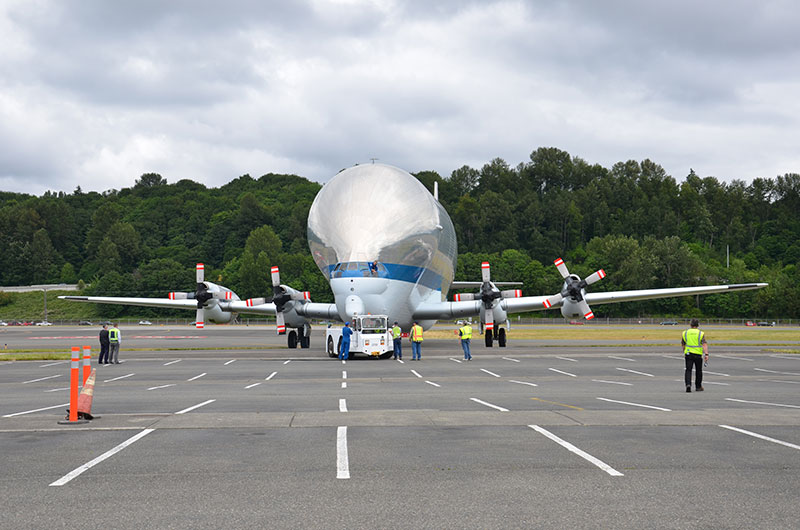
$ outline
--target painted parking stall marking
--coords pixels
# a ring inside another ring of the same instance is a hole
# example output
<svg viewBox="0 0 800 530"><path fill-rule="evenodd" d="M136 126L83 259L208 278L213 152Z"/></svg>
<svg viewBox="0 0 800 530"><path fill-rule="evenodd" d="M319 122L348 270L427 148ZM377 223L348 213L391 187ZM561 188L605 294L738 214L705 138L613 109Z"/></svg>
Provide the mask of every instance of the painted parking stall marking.
<svg viewBox="0 0 800 530"><path fill-rule="evenodd" d="M163 364L163 366L168 366L177 363L181 361L181 359L177 359Z"/></svg>
<svg viewBox="0 0 800 530"><path fill-rule="evenodd" d="M67 406L69 406L69 403L65 403L63 404L47 407L36 409L20 412L4 415L1 417L8 418L28 414L34 413L42 411L50 410Z"/></svg>
<svg viewBox="0 0 800 530"><path fill-rule="evenodd" d="M636 362L636 360L634 359L610 355L607 357L614 359L627 361L632 362Z"/></svg>
<svg viewBox="0 0 800 530"><path fill-rule="evenodd" d="M347 426L339 426L337 430L337 479L349 479L350 477L348 452L347 441Z"/></svg>
<svg viewBox="0 0 800 530"><path fill-rule="evenodd" d="M485 369L481 368L480 371L484 372L494 377L498 378L502 377L501 376L495 373Z"/></svg>
<svg viewBox="0 0 800 530"><path fill-rule="evenodd" d="M788 408L795 408L800 409L800 406L788 404L784 404L765 402L745 400L738 399L732 398L725 398L725 400L729 401L753 404L772 406Z"/></svg>
<svg viewBox="0 0 800 530"><path fill-rule="evenodd" d="M182 410L174 413L177 415L187 413L214 402L217 400L215 399L209 399L209 400Z"/></svg>
<svg viewBox="0 0 800 530"><path fill-rule="evenodd" d="M572 377L577 377L577 375L567 372L563 371L553 368L548 368L548 370L565 375Z"/></svg>
<svg viewBox="0 0 800 530"><path fill-rule="evenodd" d="M538 385L534 383L521 381L515 380L510 380L507 382L518 384L530 386L537 387Z"/></svg>
<svg viewBox="0 0 800 530"><path fill-rule="evenodd" d="M164 385L156 386L148 388L147 390L149 391L153 390L162 389L174 386L176 386L176 384L166 384Z"/></svg>
<svg viewBox="0 0 800 530"><path fill-rule="evenodd" d="M131 377L135 375L135 373L132 373L124 375L118 377L106 380L104 380L104 383L112 382Z"/></svg>
<svg viewBox="0 0 800 530"><path fill-rule="evenodd" d="M576 359L572 359L572 358L556 356L555 358L567 361L574 362L578 362Z"/></svg>
<svg viewBox="0 0 800 530"><path fill-rule="evenodd" d="M571 452L588 461L612 476L619 477L624 476L622 473L616 470L604 462L589 454L541 427L537 425L528 425L530 428L539 433L554 441Z"/></svg>
<svg viewBox="0 0 800 530"><path fill-rule="evenodd" d="M476 398L470 398L470 400L483 405L497 410L501 412L507 412L510 410L481 400Z"/></svg>
<svg viewBox="0 0 800 530"><path fill-rule="evenodd" d="M638 407L652 409L661 411L670 412L671 409L664 408L650 405L621 401L601 397L597 397L596 399L608 402L623 404Z"/></svg>
<svg viewBox="0 0 800 530"><path fill-rule="evenodd" d="M23 382L20 384L27 384L51 379L61 377L60 373L59 375L54 375L36 379Z"/></svg>
<svg viewBox="0 0 800 530"><path fill-rule="evenodd" d="M629 369L621 368L617 367L616 370L627 372L639 375L641 375L649 377L654 377L654 375L652 374L647 373Z"/></svg>
<svg viewBox="0 0 800 530"><path fill-rule="evenodd" d="M600 383L613 384L628 386L633 386L633 384L631 383L614 381L604 380L592 379L591 381Z"/></svg>
<svg viewBox="0 0 800 530"><path fill-rule="evenodd" d="M207 375L207 373L202 373L187 380L187 382L189 382L194 381Z"/></svg>
<svg viewBox="0 0 800 530"><path fill-rule="evenodd" d="M719 425L719 427L723 428L748 435L757 438L768 441L788 447L800 450L800 446L795 444L776 439L750 431L735 427L727 425Z"/></svg>

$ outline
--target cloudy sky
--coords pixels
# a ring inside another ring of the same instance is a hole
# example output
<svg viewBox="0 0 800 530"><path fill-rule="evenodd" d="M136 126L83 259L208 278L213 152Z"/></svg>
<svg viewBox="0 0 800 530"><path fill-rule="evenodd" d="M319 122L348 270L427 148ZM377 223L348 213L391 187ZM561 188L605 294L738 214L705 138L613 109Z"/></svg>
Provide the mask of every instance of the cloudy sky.
<svg viewBox="0 0 800 530"><path fill-rule="evenodd" d="M40 194L47 190L102 190L132 186L141 173L158 172L171 183L186 177L216 187L246 173L287 172L324 182L342 168L374 158L410 171L434 170L445 176L464 164L478 168L497 156L516 166L540 146L553 146L607 168L619 161L651 158L680 182L692 167L700 176L747 180L800 171L800 37L800 11L792 0L621 1L289 0L285 1L229 0L220 3L203 0L3 0L0 7L0 190Z"/></svg>

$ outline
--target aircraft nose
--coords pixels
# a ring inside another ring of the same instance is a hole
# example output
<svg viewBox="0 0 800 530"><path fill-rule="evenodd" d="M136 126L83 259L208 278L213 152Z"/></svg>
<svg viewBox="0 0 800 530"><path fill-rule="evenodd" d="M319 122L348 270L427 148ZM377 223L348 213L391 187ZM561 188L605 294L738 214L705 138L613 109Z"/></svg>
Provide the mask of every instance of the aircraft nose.
<svg viewBox="0 0 800 530"><path fill-rule="evenodd" d="M345 312L348 318L349 317L355 314L365 314L365 307L363 302L361 298L355 295L349 295L345 302Z"/></svg>

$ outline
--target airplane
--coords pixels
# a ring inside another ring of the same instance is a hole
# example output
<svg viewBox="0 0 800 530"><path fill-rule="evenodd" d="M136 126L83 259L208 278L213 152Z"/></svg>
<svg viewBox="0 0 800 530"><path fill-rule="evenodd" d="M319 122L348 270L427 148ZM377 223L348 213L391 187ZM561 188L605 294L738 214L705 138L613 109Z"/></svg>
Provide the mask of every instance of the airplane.
<svg viewBox="0 0 800 530"><path fill-rule="evenodd" d="M506 346L509 314L560 308L563 318L592 320L591 305L757 289L767 287L766 283L703 286L590 293L585 288L604 278L605 272L600 270L583 279L569 271L561 258L553 262L564 280L560 291L552 295L522 296L520 289L500 289L516 282L492 282L489 262L482 263L481 282L454 281L457 250L455 229L449 216L438 200L438 187L435 183L433 194L416 178L406 171L389 165L373 163L353 166L340 172L324 185L315 198L309 211L307 229L309 247L316 265L328 280L334 296L335 303L312 302L309 294L280 283L279 267L271 267L273 296L242 300L229 288L204 280L204 264L197 264L195 293L173 292L166 298L63 296L58 298L81 302L191 309L196 310L196 327L203 328L205 321L228 323L239 313L275 315L278 334L287 334L288 348L310 347L311 319L346 322L358 314L386 315L407 332L415 321L428 330L437 320L479 317L486 347ZM476 293L458 294L449 302L446 295L451 288L478 288Z"/></svg>

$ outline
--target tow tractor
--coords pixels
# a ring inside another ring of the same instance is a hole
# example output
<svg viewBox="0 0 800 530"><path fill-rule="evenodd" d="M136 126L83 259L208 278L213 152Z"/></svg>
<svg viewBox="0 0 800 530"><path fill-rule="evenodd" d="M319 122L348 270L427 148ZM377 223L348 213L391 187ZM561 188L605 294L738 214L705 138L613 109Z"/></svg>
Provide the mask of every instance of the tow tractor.
<svg viewBox="0 0 800 530"><path fill-rule="evenodd" d="M388 315L355 315L351 321L353 332L350 339L350 357L357 353L362 353L369 356L384 359L391 357L393 350L393 343L390 329L388 325ZM333 358L337 357L341 349L342 339L342 326L329 324L326 330L326 337L325 341L327 354Z"/></svg>

